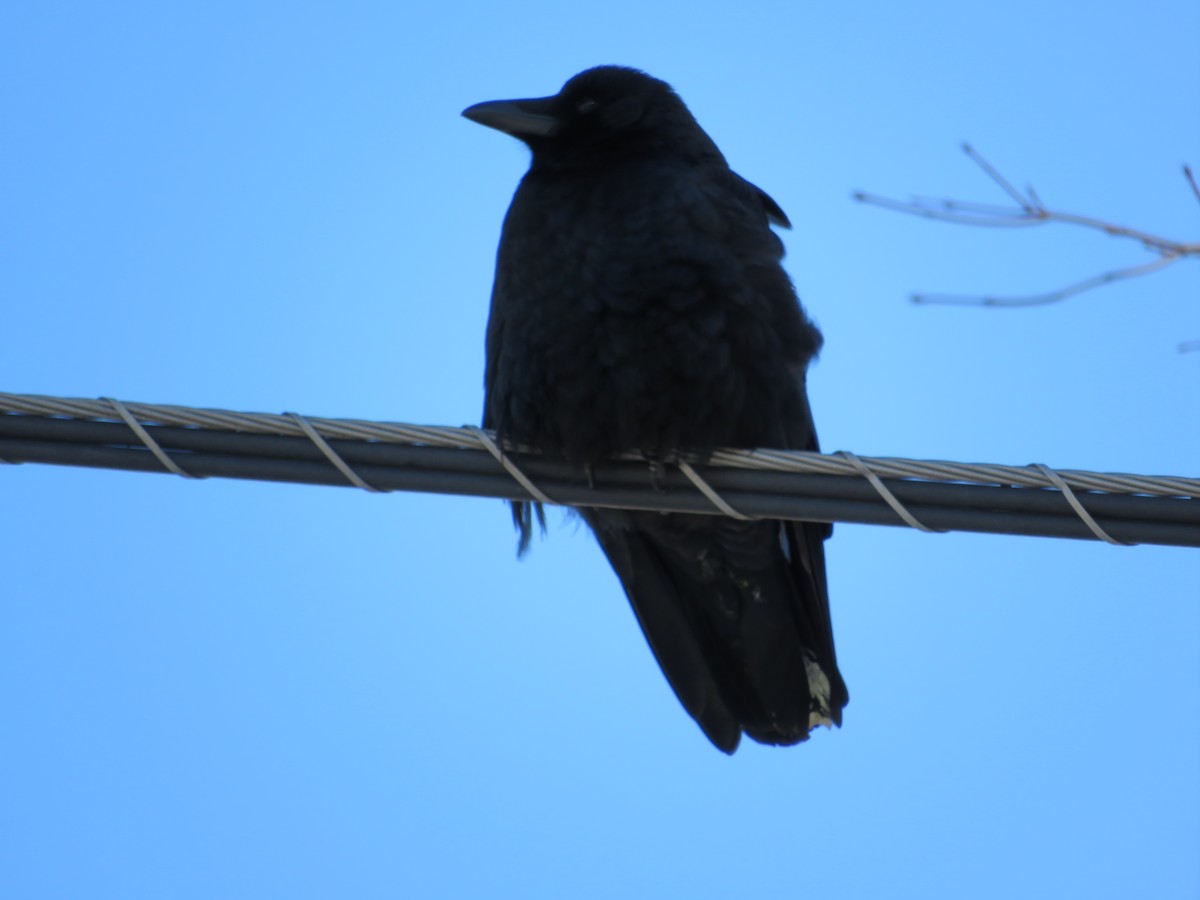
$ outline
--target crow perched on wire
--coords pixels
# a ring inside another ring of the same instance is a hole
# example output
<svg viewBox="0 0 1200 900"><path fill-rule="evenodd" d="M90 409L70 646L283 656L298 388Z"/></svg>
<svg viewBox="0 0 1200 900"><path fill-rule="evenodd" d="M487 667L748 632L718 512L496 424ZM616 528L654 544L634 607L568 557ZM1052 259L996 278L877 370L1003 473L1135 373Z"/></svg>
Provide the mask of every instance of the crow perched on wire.
<svg viewBox="0 0 1200 900"><path fill-rule="evenodd" d="M769 225L790 226L784 213L768 195L737 175L670 86L635 69L605 66L581 72L552 97L479 103L462 115L521 139L532 150L532 162L512 201L501 235L487 334L485 424L507 442L529 445L590 470L619 451L638 450L657 466L686 453L702 458L719 446L818 449L805 387L805 369L822 344L821 334L805 315L780 264L784 249ZM712 516L581 509L621 581L652 650L681 703L717 747L732 754L743 732L758 742L787 745L803 741L817 724L839 724L848 694L836 664L822 545L831 530L827 524L742 520ZM513 512L525 548L532 529L531 503L514 503Z"/></svg>

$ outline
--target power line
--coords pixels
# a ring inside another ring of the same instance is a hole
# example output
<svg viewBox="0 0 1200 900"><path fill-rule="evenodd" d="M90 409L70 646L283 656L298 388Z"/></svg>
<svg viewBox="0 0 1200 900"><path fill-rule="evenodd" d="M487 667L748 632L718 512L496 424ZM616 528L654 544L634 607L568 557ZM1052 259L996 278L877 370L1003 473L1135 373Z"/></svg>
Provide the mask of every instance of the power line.
<svg viewBox="0 0 1200 900"><path fill-rule="evenodd" d="M266 414L0 393L0 459L12 463L29 462L163 472L169 463L188 475L346 486L352 484L344 467L365 486L382 491L401 490L526 500L532 496L488 450L475 429ZM697 470L704 483L735 511L747 516L904 526L903 511L930 530L953 530L1075 538L1110 538L1113 542L1200 546L1200 479L1101 473L1028 467L875 458L768 450L721 450ZM721 515L721 511L673 464L653 478L646 461L630 455L597 468L590 477L561 462L530 453L504 453L506 463L558 504Z"/></svg>

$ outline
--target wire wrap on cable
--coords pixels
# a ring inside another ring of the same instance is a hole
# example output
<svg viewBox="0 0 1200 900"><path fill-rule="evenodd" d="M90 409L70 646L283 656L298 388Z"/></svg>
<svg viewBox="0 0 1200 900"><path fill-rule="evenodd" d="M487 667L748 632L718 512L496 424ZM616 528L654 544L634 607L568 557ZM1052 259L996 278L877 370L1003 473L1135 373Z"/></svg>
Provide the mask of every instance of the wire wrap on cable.
<svg viewBox="0 0 1200 900"><path fill-rule="evenodd" d="M141 423L137 421L122 401L112 398L102 396L101 400L109 404L122 420L136 435L167 471L188 479L199 479L203 476L195 475L186 471L167 455Z"/></svg>
<svg viewBox="0 0 1200 900"><path fill-rule="evenodd" d="M483 430L475 426L468 426L467 430L474 434L479 442L504 468L537 502L547 505L559 505L547 495L508 457L494 440Z"/></svg>
<svg viewBox="0 0 1200 900"><path fill-rule="evenodd" d="M724 515L735 519L747 521L752 520L754 517L743 514L733 507L699 475L687 461L680 460L677 465L684 474L700 492L704 494Z"/></svg>
<svg viewBox="0 0 1200 900"><path fill-rule="evenodd" d="M1117 540L1107 533L1096 521L1081 503L1069 485L1055 472L1044 464L1036 463L1030 466L1039 471L1059 489L1073 510L1097 538L1115 546L1127 546L1126 542Z"/></svg>
<svg viewBox="0 0 1200 900"><path fill-rule="evenodd" d="M904 522L910 526L927 533L943 533L942 529L937 529L927 526L915 517L875 473L871 471L859 457L848 451L837 451L832 455L848 460Z"/></svg>
<svg viewBox="0 0 1200 900"><path fill-rule="evenodd" d="M341 457L316 430L306 418L294 412L285 412L284 414L299 424L305 434L339 472L343 474L351 484L371 493L387 493L381 489L373 486L360 477Z"/></svg>

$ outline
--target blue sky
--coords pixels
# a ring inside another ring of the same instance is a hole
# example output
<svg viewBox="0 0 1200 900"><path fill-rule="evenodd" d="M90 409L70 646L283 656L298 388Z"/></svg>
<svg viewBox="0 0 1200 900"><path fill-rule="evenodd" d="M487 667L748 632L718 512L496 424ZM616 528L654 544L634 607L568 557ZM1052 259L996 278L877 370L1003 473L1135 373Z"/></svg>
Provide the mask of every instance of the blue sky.
<svg viewBox="0 0 1200 900"><path fill-rule="evenodd" d="M4 586L0 596L0 891L7 897L733 897L1188 897L1200 889L1200 555L1191 550L840 526L827 549L839 655L852 694L844 728L785 751L747 744L731 759L714 750L672 697L592 537L568 520L519 563L506 510L496 501L217 481L29 465L0 469ZM499 222L527 159L519 143L459 118L477 100L553 93L573 72L606 61L639 66L673 83L739 172L771 193L792 218L787 266L828 343L809 383L824 447L871 454L1196 475L1200 357L1174 348L1200 336L1200 268L1194 262L1034 310L915 308L910 291L1034 293L1147 258L1136 245L1063 227L1007 232L929 223L852 203L852 190L1004 200L957 148L968 139L1016 183L1033 182L1048 205L1196 241L1200 209L1178 170L1200 164L1200 12L1195 5L995 4L633 3L575 6L517 1L404 8L399 4L7 4L0 13L0 287L6 324L0 390L454 425L477 421L482 399L482 340Z"/></svg>

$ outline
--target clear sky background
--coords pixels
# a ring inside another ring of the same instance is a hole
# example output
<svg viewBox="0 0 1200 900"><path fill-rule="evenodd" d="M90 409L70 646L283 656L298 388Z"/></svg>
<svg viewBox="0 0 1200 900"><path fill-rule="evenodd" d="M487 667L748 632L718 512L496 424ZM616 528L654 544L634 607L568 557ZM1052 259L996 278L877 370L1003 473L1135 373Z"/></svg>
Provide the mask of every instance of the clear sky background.
<svg viewBox="0 0 1200 900"><path fill-rule="evenodd" d="M827 550L839 654L852 696L844 727L787 750L746 744L730 759L714 750L671 695L593 538L556 514L548 537L519 563L507 512L499 502L24 465L0 470L0 894L7 898L473 897L1182 898L1200 894L1200 553L1190 550L840 525ZM571 74L599 62L635 65L673 83L737 170L772 194L792 218L787 266L828 342L809 384L824 447L873 454L1188 475L1200 470L1200 354L1175 350L1200 334L1200 266L1192 262L1039 309L916 308L905 299L914 290L1031 294L1149 258L1137 245L1059 226L1010 232L931 223L852 203L852 190L1005 200L957 148L968 139L1016 183L1033 182L1047 204L1183 239L1200 239L1200 210L1179 169L1200 162L1200 8L1189 0L1147 4L1044 3L468 3L6 3L0 11L0 390L455 425L479 420L483 333L500 220L528 158L520 143L458 117L473 101L554 93Z"/></svg>

